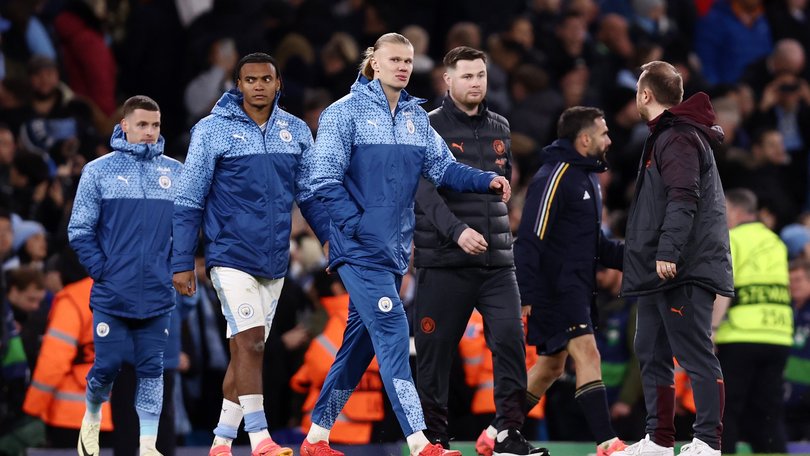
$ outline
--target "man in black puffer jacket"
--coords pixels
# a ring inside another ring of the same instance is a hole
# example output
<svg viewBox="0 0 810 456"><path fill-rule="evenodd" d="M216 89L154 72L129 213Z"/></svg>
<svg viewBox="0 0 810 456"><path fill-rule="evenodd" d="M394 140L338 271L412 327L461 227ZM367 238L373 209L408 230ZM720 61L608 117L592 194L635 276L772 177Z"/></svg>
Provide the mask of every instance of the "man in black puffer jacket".
<svg viewBox="0 0 810 456"><path fill-rule="evenodd" d="M417 387L424 411L428 438L448 448L449 443L447 407L451 361L474 307L478 309L485 321L486 338L493 353L497 428L500 439L489 438L488 452L528 455L535 451L519 432L523 424L526 382L525 354L520 305L515 274L507 207L497 195L464 194L444 189L439 190L422 178L416 195L415 260L417 279L416 312L414 333L417 355ZM458 161L485 171L492 171L509 179L511 174L510 132L508 122L501 116L487 109L484 100L486 93L486 58L483 52L467 47L457 47L443 58L447 71L444 76L450 90L442 106L429 114L432 127L443 137Z"/></svg>
<svg viewBox="0 0 810 456"><path fill-rule="evenodd" d="M691 381L697 410L693 441L681 449L680 455L720 455L724 398L723 375L710 338L713 306L716 294L732 297L734 292L724 195L711 147L722 139L722 131L713 127L715 115L707 94L699 93L682 102L683 84L681 75L667 62L655 61L643 65L636 97L639 112L651 129L641 157L634 199L629 211L624 262L623 294L627 296L639 295L635 346L640 365L647 412L647 438L627 448L621 455L672 454L675 441L674 414L675 401L673 355L687 372Z"/></svg>

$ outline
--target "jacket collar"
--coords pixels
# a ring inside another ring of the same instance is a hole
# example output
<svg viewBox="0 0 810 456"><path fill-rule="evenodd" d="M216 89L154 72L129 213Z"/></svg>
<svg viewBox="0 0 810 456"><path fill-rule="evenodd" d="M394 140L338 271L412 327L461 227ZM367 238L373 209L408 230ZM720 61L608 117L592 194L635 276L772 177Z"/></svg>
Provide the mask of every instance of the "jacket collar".
<svg viewBox="0 0 810 456"><path fill-rule="evenodd" d="M136 144L127 142L125 135L119 124L115 126L110 142L110 145L114 150L123 152L130 155L139 160L148 160L163 154L165 142L163 137L159 136L157 143L151 144L140 143Z"/></svg>
<svg viewBox="0 0 810 456"><path fill-rule="evenodd" d="M478 109L478 113L472 116L471 116L459 109L450 96L448 91L445 96L442 102L442 109L446 110L462 122L469 123L482 120L488 116L489 111L485 100L481 102Z"/></svg>
<svg viewBox="0 0 810 456"><path fill-rule="evenodd" d="M233 88L224 93L216 104L212 109L211 113L217 116L238 120L245 122L256 123L247 114L243 108L244 96L238 89ZM278 103L282 92L278 91L274 99L270 116L268 120L268 125L270 125L270 121L274 118L278 109Z"/></svg>
<svg viewBox="0 0 810 456"><path fill-rule="evenodd" d="M360 73L357 79L351 88L351 93L360 95L368 98L374 103L385 107L386 110L390 112L388 101L379 80L370 80ZM406 90L402 90L397 105L397 111L426 102L427 100L410 95Z"/></svg>
<svg viewBox="0 0 810 456"><path fill-rule="evenodd" d="M540 154L541 163L546 163L565 162L584 169L589 172L596 172L600 173L607 170L607 163L596 158L583 156L576 151L572 143L566 139L557 139L551 144L545 147Z"/></svg>

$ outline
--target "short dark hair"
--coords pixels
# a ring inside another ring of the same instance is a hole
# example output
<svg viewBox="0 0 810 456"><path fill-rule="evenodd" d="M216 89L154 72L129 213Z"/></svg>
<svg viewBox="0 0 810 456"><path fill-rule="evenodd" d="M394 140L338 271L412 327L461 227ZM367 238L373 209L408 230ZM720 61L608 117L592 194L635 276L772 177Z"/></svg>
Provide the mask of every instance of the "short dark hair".
<svg viewBox="0 0 810 456"><path fill-rule="evenodd" d="M649 88L653 94L657 102L666 107L671 107L680 103L683 99L683 81L681 75L674 66L669 63L662 61L653 61L645 64L640 67L643 73L639 79L638 84L639 91L644 88Z"/></svg>
<svg viewBox="0 0 810 456"><path fill-rule="evenodd" d="M753 215L757 214L758 202L756 195L751 190L743 188L729 189L725 194L725 197L729 204L744 211L748 214Z"/></svg>
<svg viewBox="0 0 810 456"><path fill-rule="evenodd" d="M40 290L45 288L44 276L42 272L33 268L24 266L8 271L8 289L15 288L18 290L25 290L33 285L36 289Z"/></svg>
<svg viewBox="0 0 810 456"><path fill-rule="evenodd" d="M602 110L594 107L575 106L567 109L560 115L557 126L557 135L559 139L566 139L573 142L582 130L592 127L595 121L599 118L604 118L605 114Z"/></svg>
<svg viewBox="0 0 810 456"><path fill-rule="evenodd" d="M252 63L267 63L271 64L276 74L276 79L281 79L281 75L279 67L276 60L268 54L260 52L254 52L256 53L251 53L244 56L240 59L234 68L232 77L235 84L239 80L242 67L247 64Z"/></svg>
<svg viewBox="0 0 810 456"><path fill-rule="evenodd" d="M758 128L754 132L751 142L752 146L761 146L765 141L768 135L781 132L776 127L770 126L766 126Z"/></svg>
<svg viewBox="0 0 810 456"><path fill-rule="evenodd" d="M472 61L480 59L486 64L487 62L486 54L479 50L466 46L459 46L452 49L444 56L443 63L446 68L455 69L457 62L463 60L468 61Z"/></svg>
<svg viewBox="0 0 810 456"><path fill-rule="evenodd" d="M135 110L140 109L148 111L159 112L160 110L159 106L156 101L145 95L135 95L125 101L122 111L123 117L126 117L133 113Z"/></svg>

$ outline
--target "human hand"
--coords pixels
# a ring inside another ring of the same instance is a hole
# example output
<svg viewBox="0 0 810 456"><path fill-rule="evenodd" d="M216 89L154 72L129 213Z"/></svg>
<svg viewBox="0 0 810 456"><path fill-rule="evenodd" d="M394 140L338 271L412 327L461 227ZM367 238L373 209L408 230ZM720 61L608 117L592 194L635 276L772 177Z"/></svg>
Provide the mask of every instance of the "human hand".
<svg viewBox="0 0 810 456"><path fill-rule="evenodd" d="M502 195L502 200L504 203L508 202L511 197L511 187L508 180L502 176L496 176L490 183L489 188L496 191Z"/></svg>
<svg viewBox="0 0 810 456"><path fill-rule="evenodd" d="M185 271L174 273L172 281L175 288L181 295L188 296L193 296L196 291L196 282L194 273L194 269L193 270Z"/></svg>
<svg viewBox="0 0 810 456"><path fill-rule="evenodd" d="M281 339L286 349L291 351L302 347L308 343L310 339L309 334L305 327L299 324L299 325L288 331L282 334Z"/></svg>
<svg viewBox="0 0 810 456"><path fill-rule="evenodd" d="M671 262L657 260L656 265L657 275L663 280L671 279L676 276L677 272L676 264Z"/></svg>
<svg viewBox="0 0 810 456"><path fill-rule="evenodd" d="M475 230L468 227L460 235L457 243L464 252L471 255L477 255L486 251L488 244L482 235Z"/></svg>
<svg viewBox="0 0 810 456"><path fill-rule="evenodd" d="M531 305L523 305L521 308L521 317L527 317L531 315L532 307Z"/></svg>

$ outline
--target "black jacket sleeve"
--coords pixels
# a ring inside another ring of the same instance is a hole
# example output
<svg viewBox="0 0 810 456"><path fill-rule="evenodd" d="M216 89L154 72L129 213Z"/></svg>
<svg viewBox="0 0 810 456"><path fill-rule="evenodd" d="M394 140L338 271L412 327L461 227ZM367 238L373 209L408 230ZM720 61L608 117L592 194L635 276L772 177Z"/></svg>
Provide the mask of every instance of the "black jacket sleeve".
<svg viewBox="0 0 810 456"><path fill-rule="evenodd" d="M698 148L686 137L677 136L671 143L662 148L657 159L659 169L666 192L667 202L657 253L656 260L677 263L680 257L681 252L689 236L697 209L697 204L700 197L700 161Z"/></svg>
<svg viewBox="0 0 810 456"><path fill-rule="evenodd" d="M461 234L469 226L460 220L451 212L443 198L439 195L435 186L424 178L422 177L419 182L416 195L416 202L423 213L430 222L441 234L454 241L457 242Z"/></svg>
<svg viewBox="0 0 810 456"><path fill-rule="evenodd" d="M622 242L611 239L605 236L604 232L600 228L599 233L600 238L599 247L599 263L603 266L614 269L623 270L624 243Z"/></svg>

